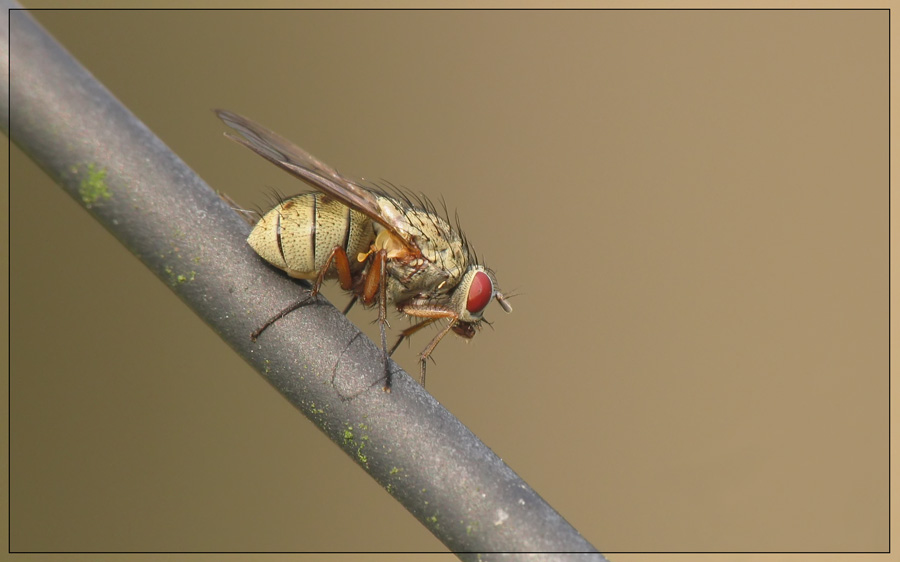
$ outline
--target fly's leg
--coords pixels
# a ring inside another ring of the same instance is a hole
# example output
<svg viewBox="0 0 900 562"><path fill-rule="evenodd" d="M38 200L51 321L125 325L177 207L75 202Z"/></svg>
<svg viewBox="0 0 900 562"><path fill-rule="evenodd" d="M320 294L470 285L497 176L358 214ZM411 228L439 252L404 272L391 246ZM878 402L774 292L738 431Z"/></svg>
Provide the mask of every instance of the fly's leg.
<svg viewBox="0 0 900 562"><path fill-rule="evenodd" d="M425 386L425 382L427 361L433 351L442 338L452 329L453 323L451 322L447 327L440 331L421 353L420 356L421 383L424 388Z"/></svg>
<svg viewBox="0 0 900 562"><path fill-rule="evenodd" d="M340 284L344 290L350 290L352 286L352 276L348 258L343 247L337 246L331 252L318 274L315 282L308 296L290 305L264 322L262 326L253 332L250 337L251 341L256 341L260 334L270 326L288 314L316 299L321 285L327 272L333 263L337 271ZM355 302L355 298L351 301L350 306Z"/></svg>
<svg viewBox="0 0 900 562"><path fill-rule="evenodd" d="M427 361L433 351L446 334L455 328L459 318L459 315L451 309L431 304L407 304L407 305L399 307L402 312L411 316L425 318L425 321L412 327L413 329L408 335L406 331L401 335L401 339L423 327L445 317L450 320L447 326L441 330L423 350L420 354L421 385L425 387L425 378Z"/></svg>
<svg viewBox="0 0 900 562"><path fill-rule="evenodd" d="M392 355L404 340L407 339L415 333L438 320L438 318L431 318L412 326L401 332L400 336L390 350L388 355Z"/></svg>
<svg viewBox="0 0 900 562"><path fill-rule="evenodd" d="M358 300L358 296L354 295L346 306L342 312L346 317L347 314Z"/></svg>
<svg viewBox="0 0 900 562"><path fill-rule="evenodd" d="M379 289L383 286L383 282L386 272L386 266L387 250L380 250L376 252L370 268L367 272L363 285L362 294L363 303L368 306L372 304L379 293Z"/></svg>
<svg viewBox="0 0 900 562"><path fill-rule="evenodd" d="M319 273L312 291L312 297L316 296L328 270L333 262L338 275L339 282L342 289L349 291L353 286L349 260L347 256L346 252L342 246L336 246L329 255Z"/></svg>
<svg viewBox="0 0 900 562"><path fill-rule="evenodd" d="M378 317L384 361L385 373L385 384L383 388L385 392L390 392L391 378L389 370L387 344L386 346L387 305L386 301L387 251L383 249L376 252L374 259L365 279L362 295L363 303L367 305L373 303L377 294L379 313Z"/></svg>

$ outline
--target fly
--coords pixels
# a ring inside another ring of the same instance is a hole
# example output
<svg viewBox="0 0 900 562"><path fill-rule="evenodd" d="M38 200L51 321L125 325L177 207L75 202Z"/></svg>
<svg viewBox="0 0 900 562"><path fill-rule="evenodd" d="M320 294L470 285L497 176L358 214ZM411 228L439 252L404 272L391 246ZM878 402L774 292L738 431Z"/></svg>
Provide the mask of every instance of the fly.
<svg viewBox="0 0 900 562"><path fill-rule="evenodd" d="M367 307L377 306L385 363L402 341L421 329L438 321L446 320L446 324L420 353L421 382L424 386L427 360L443 337L451 331L465 339L472 339L483 320L483 312L492 299L496 299L505 312L513 310L500 290L493 271L479 264L465 238L442 217L427 199L362 186L279 135L252 120L228 111L217 110L216 115L241 136L226 132L227 137L250 149L318 190L288 198L263 215L255 224L247 242L263 259L292 277L314 281L310 297L314 299L325 279L337 279L342 289L353 294L344 314L359 300ZM394 346L389 351L386 344L387 306L392 304L403 314L421 320L402 332ZM254 340L271 324L308 301L304 299L273 316L250 336ZM388 374L384 389L390 392L390 378Z"/></svg>

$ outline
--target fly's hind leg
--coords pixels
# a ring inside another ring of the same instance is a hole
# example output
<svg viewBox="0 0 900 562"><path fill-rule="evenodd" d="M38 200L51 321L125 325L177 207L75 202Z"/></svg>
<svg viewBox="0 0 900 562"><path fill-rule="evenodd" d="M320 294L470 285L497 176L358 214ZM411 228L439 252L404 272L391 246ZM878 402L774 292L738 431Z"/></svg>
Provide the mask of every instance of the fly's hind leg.
<svg viewBox="0 0 900 562"><path fill-rule="evenodd" d="M250 337L251 341L256 341L260 334L270 326L291 312L314 301L329 269L333 262L337 273L341 287L345 290L350 290L352 286L352 276L349 261L344 248L340 246L336 246L329 255L319 272L310 293L305 297L285 308L264 322L262 326L253 332ZM355 297L345 311L349 309L355 301Z"/></svg>

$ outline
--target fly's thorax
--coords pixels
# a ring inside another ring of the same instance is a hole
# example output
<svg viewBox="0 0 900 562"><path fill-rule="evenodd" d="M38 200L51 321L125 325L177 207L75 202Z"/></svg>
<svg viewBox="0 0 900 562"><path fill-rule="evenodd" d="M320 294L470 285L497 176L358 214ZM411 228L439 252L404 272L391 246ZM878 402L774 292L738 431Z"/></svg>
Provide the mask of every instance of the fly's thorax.
<svg viewBox="0 0 900 562"><path fill-rule="evenodd" d="M461 237L445 220L434 214L412 208L406 214L411 237L426 259L449 273L451 277L459 278L468 266L468 257Z"/></svg>
<svg viewBox="0 0 900 562"><path fill-rule="evenodd" d="M341 246L350 257L368 251L376 235L370 218L321 193L308 193L289 198L265 214L256 224L248 237L248 243L262 258L296 278L315 279L336 246ZM351 269L358 271L363 266L354 260L350 260ZM334 273L333 264L327 276L331 277Z"/></svg>
<svg viewBox="0 0 900 562"><path fill-rule="evenodd" d="M386 195L378 195L377 200L382 213L391 224L397 225L407 240L420 251L425 259L450 273L450 277L459 278L467 267L469 259L466 247L459 233L443 218L433 210L426 210Z"/></svg>
<svg viewBox="0 0 900 562"><path fill-rule="evenodd" d="M446 304L465 271L467 259L458 238L448 240L442 237L412 229L417 233L410 238L422 254L407 254L396 259L389 259L387 263L388 273L388 284L386 288L388 300L392 302L400 302L416 296L423 296L432 302Z"/></svg>
<svg viewBox="0 0 900 562"><path fill-rule="evenodd" d="M431 302L443 304L449 303L449 298L458 284L462 273L458 268L447 270L440 266L440 262L433 262L421 257L414 257L410 256L405 259L396 259L387 261L386 292L388 302L400 302L415 297L422 297Z"/></svg>

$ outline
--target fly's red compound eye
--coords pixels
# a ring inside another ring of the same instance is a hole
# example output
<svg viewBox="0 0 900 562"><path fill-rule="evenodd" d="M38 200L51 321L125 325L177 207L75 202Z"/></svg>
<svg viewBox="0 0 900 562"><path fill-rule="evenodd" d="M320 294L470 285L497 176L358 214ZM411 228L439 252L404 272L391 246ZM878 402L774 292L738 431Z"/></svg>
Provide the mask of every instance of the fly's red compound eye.
<svg viewBox="0 0 900 562"><path fill-rule="evenodd" d="M477 271L472 279L468 292L466 308L471 314L476 314L482 311L490 301L493 295L493 285L491 280L487 274L482 271Z"/></svg>

